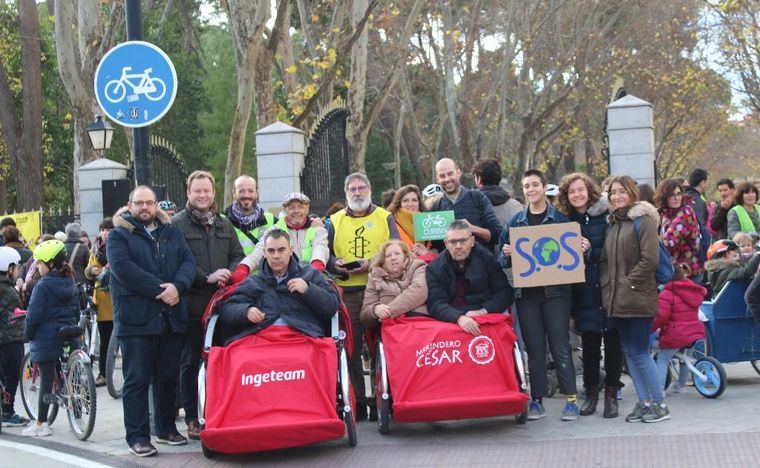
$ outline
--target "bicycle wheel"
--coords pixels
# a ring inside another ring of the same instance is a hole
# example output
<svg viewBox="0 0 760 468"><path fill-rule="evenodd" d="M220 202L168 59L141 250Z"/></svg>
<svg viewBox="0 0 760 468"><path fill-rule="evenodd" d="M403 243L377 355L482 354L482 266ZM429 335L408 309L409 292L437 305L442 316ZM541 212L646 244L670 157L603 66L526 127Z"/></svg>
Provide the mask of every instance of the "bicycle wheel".
<svg viewBox="0 0 760 468"><path fill-rule="evenodd" d="M703 396L707 398L718 398L725 390L727 383L727 377L724 369L721 363L712 357L705 357L697 361L694 366L707 377L705 381L700 379L695 375L693 380L696 390Z"/></svg>
<svg viewBox="0 0 760 468"><path fill-rule="evenodd" d="M759 374L760 374L760 360L752 360L750 362L754 370Z"/></svg>
<svg viewBox="0 0 760 468"><path fill-rule="evenodd" d="M122 101L126 95L126 86L119 80L115 79L107 83L105 87L104 92L106 99L112 103L117 103Z"/></svg>
<svg viewBox="0 0 760 468"><path fill-rule="evenodd" d="M115 334L112 334L109 343L106 360L106 378L107 390L110 396L116 399L121 398L123 390L124 381L122 367L122 357L118 339Z"/></svg>
<svg viewBox="0 0 760 468"><path fill-rule="evenodd" d="M19 384L22 402L27 414L32 421L36 421L38 412L39 401L42 396L40 391L41 381L39 367L31 362L30 353L26 352L21 365L20 386ZM47 420L49 424L53 424L58 412L58 404L50 404L48 414Z"/></svg>
<svg viewBox="0 0 760 468"><path fill-rule="evenodd" d="M145 93L146 98L152 101L157 101L163 98L165 94L167 89L166 85L162 79L158 78L151 78L151 81L155 88L153 92Z"/></svg>
<svg viewBox="0 0 760 468"><path fill-rule="evenodd" d="M69 424L72 431L79 440L86 440L91 434L93 430L96 416L97 401L96 396L96 389L91 364L85 361L80 354L73 354L69 359L66 379L68 395L68 404L67 411Z"/></svg>

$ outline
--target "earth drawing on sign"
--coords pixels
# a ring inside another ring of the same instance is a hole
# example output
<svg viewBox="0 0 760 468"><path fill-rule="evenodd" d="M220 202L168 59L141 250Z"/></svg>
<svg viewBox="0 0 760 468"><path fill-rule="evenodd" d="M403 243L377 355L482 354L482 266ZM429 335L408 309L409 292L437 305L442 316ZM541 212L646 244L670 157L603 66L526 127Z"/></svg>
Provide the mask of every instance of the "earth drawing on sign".
<svg viewBox="0 0 760 468"><path fill-rule="evenodd" d="M550 266L556 263L560 257L560 248L558 243L555 239L548 237L544 237L536 241L532 249L533 256L540 265L545 266Z"/></svg>

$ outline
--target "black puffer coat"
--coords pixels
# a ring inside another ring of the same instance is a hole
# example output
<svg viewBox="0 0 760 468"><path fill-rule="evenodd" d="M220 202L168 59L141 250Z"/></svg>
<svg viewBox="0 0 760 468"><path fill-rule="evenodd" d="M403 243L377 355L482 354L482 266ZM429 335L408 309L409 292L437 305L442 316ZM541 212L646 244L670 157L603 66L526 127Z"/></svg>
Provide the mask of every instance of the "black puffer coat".
<svg viewBox="0 0 760 468"><path fill-rule="evenodd" d="M584 215L575 211L569 214L569 219L580 224L582 236L589 240L591 247L585 254L585 282L573 284L572 289L573 300L572 307L572 313L575 320L576 329L580 332L602 332L606 327L605 311L602 303L599 264L604 247L605 236L607 229L607 218L608 214L606 198L603 198L590 207Z"/></svg>

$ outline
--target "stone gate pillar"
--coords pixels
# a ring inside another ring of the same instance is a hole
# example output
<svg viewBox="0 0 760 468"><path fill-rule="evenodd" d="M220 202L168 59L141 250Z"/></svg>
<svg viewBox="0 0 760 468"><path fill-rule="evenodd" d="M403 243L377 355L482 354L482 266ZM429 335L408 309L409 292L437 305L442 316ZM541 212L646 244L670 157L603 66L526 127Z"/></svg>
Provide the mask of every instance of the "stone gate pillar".
<svg viewBox="0 0 760 468"><path fill-rule="evenodd" d="M652 104L632 95L628 95L607 105L607 115L608 119L607 130L609 141L609 153L610 175L628 175L640 183L646 183L655 188L655 153Z"/></svg>
<svg viewBox="0 0 760 468"><path fill-rule="evenodd" d="M127 166L102 157L80 167L78 171L80 195L79 200L80 223L91 239L98 235L98 227L103 215L102 180L127 179Z"/></svg>
<svg viewBox="0 0 760 468"><path fill-rule="evenodd" d="M304 166L305 148L305 137L303 131L280 122L276 122L256 132L257 179L259 191L259 204L266 210L274 209L279 212L283 198L289 193L300 191L300 176Z"/></svg>

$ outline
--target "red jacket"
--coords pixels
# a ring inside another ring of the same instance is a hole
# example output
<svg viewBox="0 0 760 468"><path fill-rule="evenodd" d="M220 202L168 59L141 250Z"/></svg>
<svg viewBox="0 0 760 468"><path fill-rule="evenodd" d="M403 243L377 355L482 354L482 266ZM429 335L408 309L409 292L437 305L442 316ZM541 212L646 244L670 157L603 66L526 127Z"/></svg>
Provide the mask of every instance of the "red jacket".
<svg viewBox="0 0 760 468"><path fill-rule="evenodd" d="M652 330L660 329L660 348L678 348L691 346L697 340L705 338L704 326L698 317L698 309L701 304L706 293L706 289L687 279L667 283L659 296L659 311L654 321Z"/></svg>

